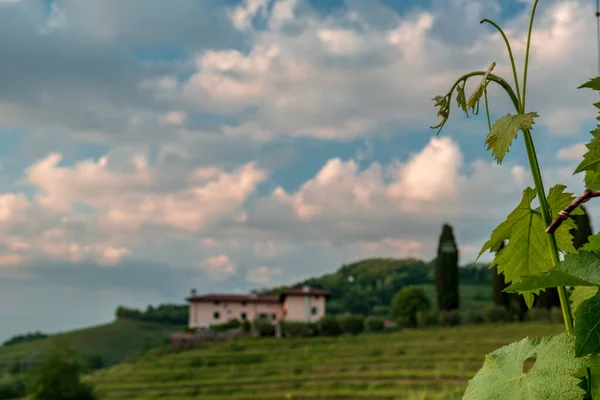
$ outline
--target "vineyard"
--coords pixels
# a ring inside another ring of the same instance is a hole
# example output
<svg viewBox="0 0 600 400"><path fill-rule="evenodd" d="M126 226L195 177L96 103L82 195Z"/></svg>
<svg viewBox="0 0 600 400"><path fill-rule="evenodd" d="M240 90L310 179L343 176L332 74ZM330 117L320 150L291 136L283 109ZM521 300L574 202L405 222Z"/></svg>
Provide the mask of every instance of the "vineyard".
<svg viewBox="0 0 600 400"><path fill-rule="evenodd" d="M168 354L153 352L137 363L124 364L97 373L88 378L94 382L103 399L194 399L211 400L234 399L238 400L299 399L430 399L442 400L461 399L468 381L481 367L485 353L526 336L541 336L562 331L564 327L559 324L524 323L523 324L463 326L455 328L407 331L383 334L365 334L352 337L292 339L252 338L226 343L213 344L205 348Z"/></svg>

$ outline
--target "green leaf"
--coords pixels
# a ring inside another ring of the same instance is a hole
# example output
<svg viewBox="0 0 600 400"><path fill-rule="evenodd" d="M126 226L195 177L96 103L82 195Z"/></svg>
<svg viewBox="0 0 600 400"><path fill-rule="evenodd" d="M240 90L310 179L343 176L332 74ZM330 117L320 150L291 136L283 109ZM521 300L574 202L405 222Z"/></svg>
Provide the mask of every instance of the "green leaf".
<svg viewBox="0 0 600 400"><path fill-rule="evenodd" d="M449 104L449 99L447 95L445 96L435 96L432 100L435 102L434 107L439 107L437 114L438 117L442 116L442 120L438 125L430 127L433 129L438 129L437 134L439 133L447 121L449 117L449 111L450 113Z"/></svg>
<svg viewBox="0 0 600 400"><path fill-rule="evenodd" d="M588 242L579 250L592 251L600 251L600 232L588 237Z"/></svg>
<svg viewBox="0 0 600 400"><path fill-rule="evenodd" d="M566 186L561 184L557 184L549 190L547 199L551 212L552 218L556 217L560 211L570 204L576 198L572 193L564 192ZM558 247L562 252L575 253L576 251L573 242L573 236L570 231L573 229L577 229L577 225L573 219L567 218L556 231L555 235ZM583 210L578 206L570 215L583 215Z"/></svg>
<svg viewBox="0 0 600 400"><path fill-rule="evenodd" d="M584 88L588 88L593 90L600 91L600 77L596 77L591 79L590 80L578 87L578 89Z"/></svg>
<svg viewBox="0 0 600 400"><path fill-rule="evenodd" d="M599 252L582 251L578 253L565 255L564 260L560 262L553 268L546 272L530 276L522 276L521 281L512 285L505 289L505 292L515 292L537 290L550 287L565 286L600 286L600 254Z"/></svg>
<svg viewBox="0 0 600 400"><path fill-rule="evenodd" d="M600 294L597 294L581 303L575 314L576 321L575 328L575 350L577 358L587 355L600 353Z"/></svg>
<svg viewBox="0 0 600 400"><path fill-rule="evenodd" d="M521 202L497 228L493 231L489 240L485 243L480 252L478 258L487 250L497 249L504 240L508 240L506 247L494 257L492 265L497 265L498 272L504 274L506 282L521 282L523 277L535 275L548 271L552 268L552 261L548 249L544 223L539 212L531 208L531 203L536 196L534 189L528 187L524 190ZM533 302L533 295L540 292L535 289L534 293L522 293L528 306L531 307Z"/></svg>
<svg viewBox="0 0 600 400"><path fill-rule="evenodd" d="M579 306L586 300L595 296L598 291L598 286L575 286L572 292L569 297L571 305L571 310L574 314Z"/></svg>
<svg viewBox="0 0 600 400"><path fill-rule="evenodd" d="M461 81L463 82L458 84L456 89L457 95L456 99L457 99L458 106L464 111L467 117L469 116L467 106L465 92L465 87L466 81Z"/></svg>
<svg viewBox="0 0 600 400"><path fill-rule="evenodd" d="M494 61L489 67L487 71L483 76L479 85L475 89L469 98L467 102L467 108L472 110L472 114L477 114L480 100L484 93L486 87L488 83L487 80L489 75L494 68L496 64Z"/></svg>
<svg viewBox="0 0 600 400"><path fill-rule="evenodd" d="M519 114L515 115L507 114L496 121L493 125L491 130L487 135L485 143L487 146L486 150L492 150L492 154L499 164L501 164L505 155L508 151L512 142L517 136L518 130L531 129L534 123L534 118L539 116L536 112L531 112L526 114Z"/></svg>
<svg viewBox="0 0 600 400"><path fill-rule="evenodd" d="M600 190L600 173L595 172L591 171L586 171L585 178L584 177L585 186L587 189L594 190Z"/></svg>
<svg viewBox="0 0 600 400"><path fill-rule="evenodd" d="M580 380L578 376L581 370L591 363L585 358L575 358L574 338L566 333L548 337L541 340L527 338L503 347L486 356L484 364L478 373L471 379L464 395L463 400L574 400L581 400L586 392L579 387ZM524 372L524 362L535 356L535 362L533 366L528 372Z"/></svg>

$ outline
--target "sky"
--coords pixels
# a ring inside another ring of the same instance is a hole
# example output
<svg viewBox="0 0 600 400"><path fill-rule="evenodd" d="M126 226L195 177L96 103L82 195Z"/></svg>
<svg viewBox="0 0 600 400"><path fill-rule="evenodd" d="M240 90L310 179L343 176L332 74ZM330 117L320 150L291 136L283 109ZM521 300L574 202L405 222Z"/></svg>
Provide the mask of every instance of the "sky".
<svg viewBox="0 0 600 400"><path fill-rule="evenodd" d="M343 264L374 257L433 259L443 222L453 225L462 264L471 263L494 227L518 204L523 189L532 182L521 136L516 141L500 166L483 145L488 129L484 114L467 118L458 111L453 98L451 118L439 135L429 127L438 123L432 97L446 93L458 76L497 63L494 72L513 83L507 53L499 34L479 20L488 17L506 29L521 75L531 1L524 0L171 0L30 0L0 0L0 340L27 331L57 332L112 321L117 306L141 307L168 302L182 303L192 287L201 292L246 292L333 272ZM541 0L532 36L526 110L540 114L532 131L547 188L561 181L575 194L583 190L582 176L573 174L595 123L597 94L575 88L597 74L596 25L592 0ZM490 85L489 101L493 120L512 111L505 94ZM588 205L594 228L600 227L600 203Z"/></svg>

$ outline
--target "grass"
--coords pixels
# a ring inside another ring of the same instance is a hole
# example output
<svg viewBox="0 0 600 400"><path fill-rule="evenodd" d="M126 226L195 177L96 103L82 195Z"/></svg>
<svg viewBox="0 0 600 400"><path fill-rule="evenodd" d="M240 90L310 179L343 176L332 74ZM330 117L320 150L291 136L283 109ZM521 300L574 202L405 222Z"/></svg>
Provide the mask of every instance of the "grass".
<svg viewBox="0 0 600 400"><path fill-rule="evenodd" d="M491 285L471 284L460 284L460 292L461 310L483 310L493 305L492 298L492 292ZM416 285L424 290L431 303L432 307L437 308L437 302L436 298L437 294L436 288L434 284L424 284L422 285Z"/></svg>
<svg viewBox="0 0 600 400"><path fill-rule="evenodd" d="M136 363L128 363L95 373L89 377L106 400L127 399L145 400L162 398L215 400L234 399L238 400L301 399L378 399L445 400L460 399L468 381L482 365L484 355L501 346L520 339L525 335L539 336L562 331L564 326L556 324L511 324L496 325L464 326L446 329L414 330L385 334L366 334L353 337L295 339L249 338L227 343L215 343L200 349L179 352L153 351Z"/></svg>
<svg viewBox="0 0 600 400"><path fill-rule="evenodd" d="M131 357L136 357L151 348L163 345L169 339L170 333L178 329L176 326L146 322L127 320L118 320L111 323L55 335L50 337L29 342L20 343L15 345L0 347L0 368L7 368L17 363L27 363L42 355L52 347L56 340L65 342L74 350L83 357L90 356L100 356L106 365L113 365L124 361Z"/></svg>

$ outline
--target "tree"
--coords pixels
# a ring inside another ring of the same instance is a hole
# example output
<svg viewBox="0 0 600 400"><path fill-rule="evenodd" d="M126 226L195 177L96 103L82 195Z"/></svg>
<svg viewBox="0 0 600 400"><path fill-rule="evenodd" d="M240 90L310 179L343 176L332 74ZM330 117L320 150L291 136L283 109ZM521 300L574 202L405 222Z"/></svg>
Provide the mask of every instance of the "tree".
<svg viewBox="0 0 600 400"><path fill-rule="evenodd" d="M58 345L46 358L39 367L33 383L33 399L38 400L95 400L97 397L92 386L85 383L81 382L81 367L75 359L73 352L62 345Z"/></svg>
<svg viewBox="0 0 600 400"><path fill-rule="evenodd" d="M417 313L421 311L425 312L430 310L431 306L428 298L422 288L414 286L407 286L399 291L393 299L391 307L391 313L393 318L402 324L414 327L417 325Z"/></svg>
<svg viewBox="0 0 600 400"><path fill-rule="evenodd" d="M459 254L452 227L444 223L440 237L436 262L435 276L437 292L437 302L439 311L458 309L460 304L458 273L458 266Z"/></svg>

